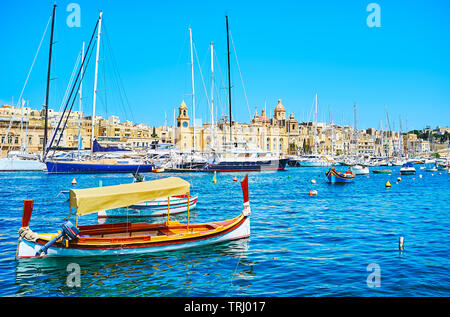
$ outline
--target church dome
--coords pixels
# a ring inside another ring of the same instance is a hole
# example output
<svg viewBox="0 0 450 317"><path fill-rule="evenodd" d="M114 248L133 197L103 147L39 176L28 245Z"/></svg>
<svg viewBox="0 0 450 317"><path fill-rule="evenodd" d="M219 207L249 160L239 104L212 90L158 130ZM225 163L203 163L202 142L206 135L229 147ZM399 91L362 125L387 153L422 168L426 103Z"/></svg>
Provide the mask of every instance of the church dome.
<svg viewBox="0 0 450 317"><path fill-rule="evenodd" d="M281 102L281 98L280 100L279 98L277 106L275 108L275 112L285 112L285 109Z"/></svg>

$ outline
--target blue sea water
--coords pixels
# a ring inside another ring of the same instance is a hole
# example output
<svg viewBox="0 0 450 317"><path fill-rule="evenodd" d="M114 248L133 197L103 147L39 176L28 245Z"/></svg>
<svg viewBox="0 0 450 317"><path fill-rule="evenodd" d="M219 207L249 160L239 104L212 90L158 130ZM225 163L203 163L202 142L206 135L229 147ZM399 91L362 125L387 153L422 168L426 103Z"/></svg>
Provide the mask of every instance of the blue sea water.
<svg viewBox="0 0 450 317"><path fill-rule="evenodd" d="M280 297L315 296L450 296L450 230L449 226L450 176L446 171L430 173L417 168L418 172L416 176L402 176L397 185L398 168L394 166L392 175L374 174L356 177L352 184L326 184L325 168L289 168L281 172L249 173L249 187L252 212L250 238L194 249L144 255L74 258L51 258L14 260L24 199L34 199L34 208L30 226L36 232L55 232L68 214L68 203L60 191L72 188L71 181L75 176L77 183L76 188L113 185L132 182L132 175L124 174L84 175L48 175L44 173L0 173L0 180L0 296L250 296ZM217 184L212 183L212 174L194 173L190 174L146 174L146 180L172 176L182 177L192 184L192 192L199 194L197 209L191 212L191 223L224 220L237 216L242 210L242 194L239 182L233 182L233 177L243 178L245 173L217 173ZM67 265L76 262L80 267L81 287L69 287ZM79 224L97 224L96 214L80 218ZM404 237L404 250L398 250L399 237ZM308 196L310 189L317 190L318 196ZM388 179L392 185L388 190L384 185ZM181 222L186 220L186 214L177 217Z"/></svg>

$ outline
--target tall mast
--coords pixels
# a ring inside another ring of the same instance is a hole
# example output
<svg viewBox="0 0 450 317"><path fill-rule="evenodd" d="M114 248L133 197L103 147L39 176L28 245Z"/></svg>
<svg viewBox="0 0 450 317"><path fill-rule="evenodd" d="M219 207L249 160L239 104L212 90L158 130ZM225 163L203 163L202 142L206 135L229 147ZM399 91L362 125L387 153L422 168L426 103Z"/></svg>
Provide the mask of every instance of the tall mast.
<svg viewBox="0 0 450 317"><path fill-rule="evenodd" d="M43 153L42 158L46 157L45 156L47 141L48 127L47 129L48 121L48 113L49 91L50 85L51 63L52 52L53 40L54 29L55 13L56 5L55 3L53 7L52 18L52 22L50 39L49 56L48 68L47 79L46 96L44 108L45 112L44 117L44 128L43 149Z"/></svg>
<svg viewBox="0 0 450 317"><path fill-rule="evenodd" d="M92 153L93 151L93 147L95 136L95 121L96 99L97 86L98 68L99 57L100 41L101 28L102 16L102 12L100 12L99 16L97 34L97 39L96 58L95 73L94 82L93 103L92 124L91 149Z"/></svg>
<svg viewBox="0 0 450 317"><path fill-rule="evenodd" d="M195 97L194 78L194 71L193 52L193 48L192 31L190 27L189 26L190 42L190 47L191 67L192 87L192 95L193 115L193 150L197 149L196 148L195 121Z"/></svg>
<svg viewBox="0 0 450 317"><path fill-rule="evenodd" d="M313 125L314 133L314 153L316 156L317 152L317 144L316 140L317 136L317 102L317 93L315 93L315 104L314 121L314 127Z"/></svg>
<svg viewBox="0 0 450 317"><path fill-rule="evenodd" d="M210 43L211 57L211 131L212 133L211 138L212 142L211 143L211 147L214 148L215 146L215 140L214 113L214 65L213 61L214 51L214 46L213 42Z"/></svg>
<svg viewBox="0 0 450 317"><path fill-rule="evenodd" d="M358 138L357 121L357 115L356 104L354 104L354 133L355 151L354 155L358 155Z"/></svg>
<svg viewBox="0 0 450 317"><path fill-rule="evenodd" d="M231 102L231 84L230 65L230 59L229 40L229 31L228 20L228 16L226 16L226 20L227 40L227 49L228 69L228 88L229 108L229 117L230 137L230 144L232 141L232 121Z"/></svg>
<svg viewBox="0 0 450 317"><path fill-rule="evenodd" d="M80 83L79 94L79 114L78 133L78 154L81 147L81 139L82 141L81 134L81 128L82 122L81 124L82 116L81 118L82 108L82 85L83 71L84 55L85 47L85 43L84 40L82 44L81 59L81 73L82 75Z"/></svg>

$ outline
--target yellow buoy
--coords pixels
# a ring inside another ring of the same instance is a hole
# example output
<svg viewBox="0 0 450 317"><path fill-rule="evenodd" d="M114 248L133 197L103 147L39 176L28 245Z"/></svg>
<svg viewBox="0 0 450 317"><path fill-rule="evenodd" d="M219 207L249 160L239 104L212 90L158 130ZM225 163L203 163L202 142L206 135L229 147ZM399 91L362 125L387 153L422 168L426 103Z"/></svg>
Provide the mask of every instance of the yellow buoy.
<svg viewBox="0 0 450 317"><path fill-rule="evenodd" d="M311 184L316 184L316 180L314 179L312 179L311 182Z"/></svg>
<svg viewBox="0 0 450 317"><path fill-rule="evenodd" d="M77 183L76 179L74 177L71 183L72 185L76 185Z"/></svg>
<svg viewBox="0 0 450 317"><path fill-rule="evenodd" d="M237 177L235 176L233 179L234 183L235 182L237 181Z"/></svg>
<svg viewBox="0 0 450 317"><path fill-rule="evenodd" d="M215 170L214 172L213 179L213 183L216 184L217 183L216 172Z"/></svg>
<svg viewBox="0 0 450 317"><path fill-rule="evenodd" d="M391 186L390 182L388 180L385 185L385 187L390 188Z"/></svg>

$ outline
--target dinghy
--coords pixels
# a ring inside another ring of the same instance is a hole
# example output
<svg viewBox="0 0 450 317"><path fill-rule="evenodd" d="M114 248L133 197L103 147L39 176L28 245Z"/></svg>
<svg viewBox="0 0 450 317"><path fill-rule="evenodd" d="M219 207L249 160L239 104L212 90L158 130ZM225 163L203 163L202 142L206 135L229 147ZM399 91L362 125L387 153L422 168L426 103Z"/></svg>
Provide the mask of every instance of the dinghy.
<svg viewBox="0 0 450 317"><path fill-rule="evenodd" d="M61 226L61 230L55 233L35 233L29 227L33 204L33 200L25 200L22 221L22 226L19 231L19 239L17 253L17 258L49 257L66 256L71 257L105 255L139 254L143 253L167 251L204 246L210 244L250 237L250 207L248 191L248 174L241 183L244 200L242 212L235 218L221 221L193 224L189 223L189 208L186 223L171 220L169 212L165 222L153 224L147 223L133 223L127 222L78 226L78 217L104 210L108 210L132 205L140 202L178 195L189 195L190 184L181 178L171 177L158 180L111 186L82 189L70 189L69 219ZM76 219L75 226L71 221L71 208L76 209Z"/></svg>

